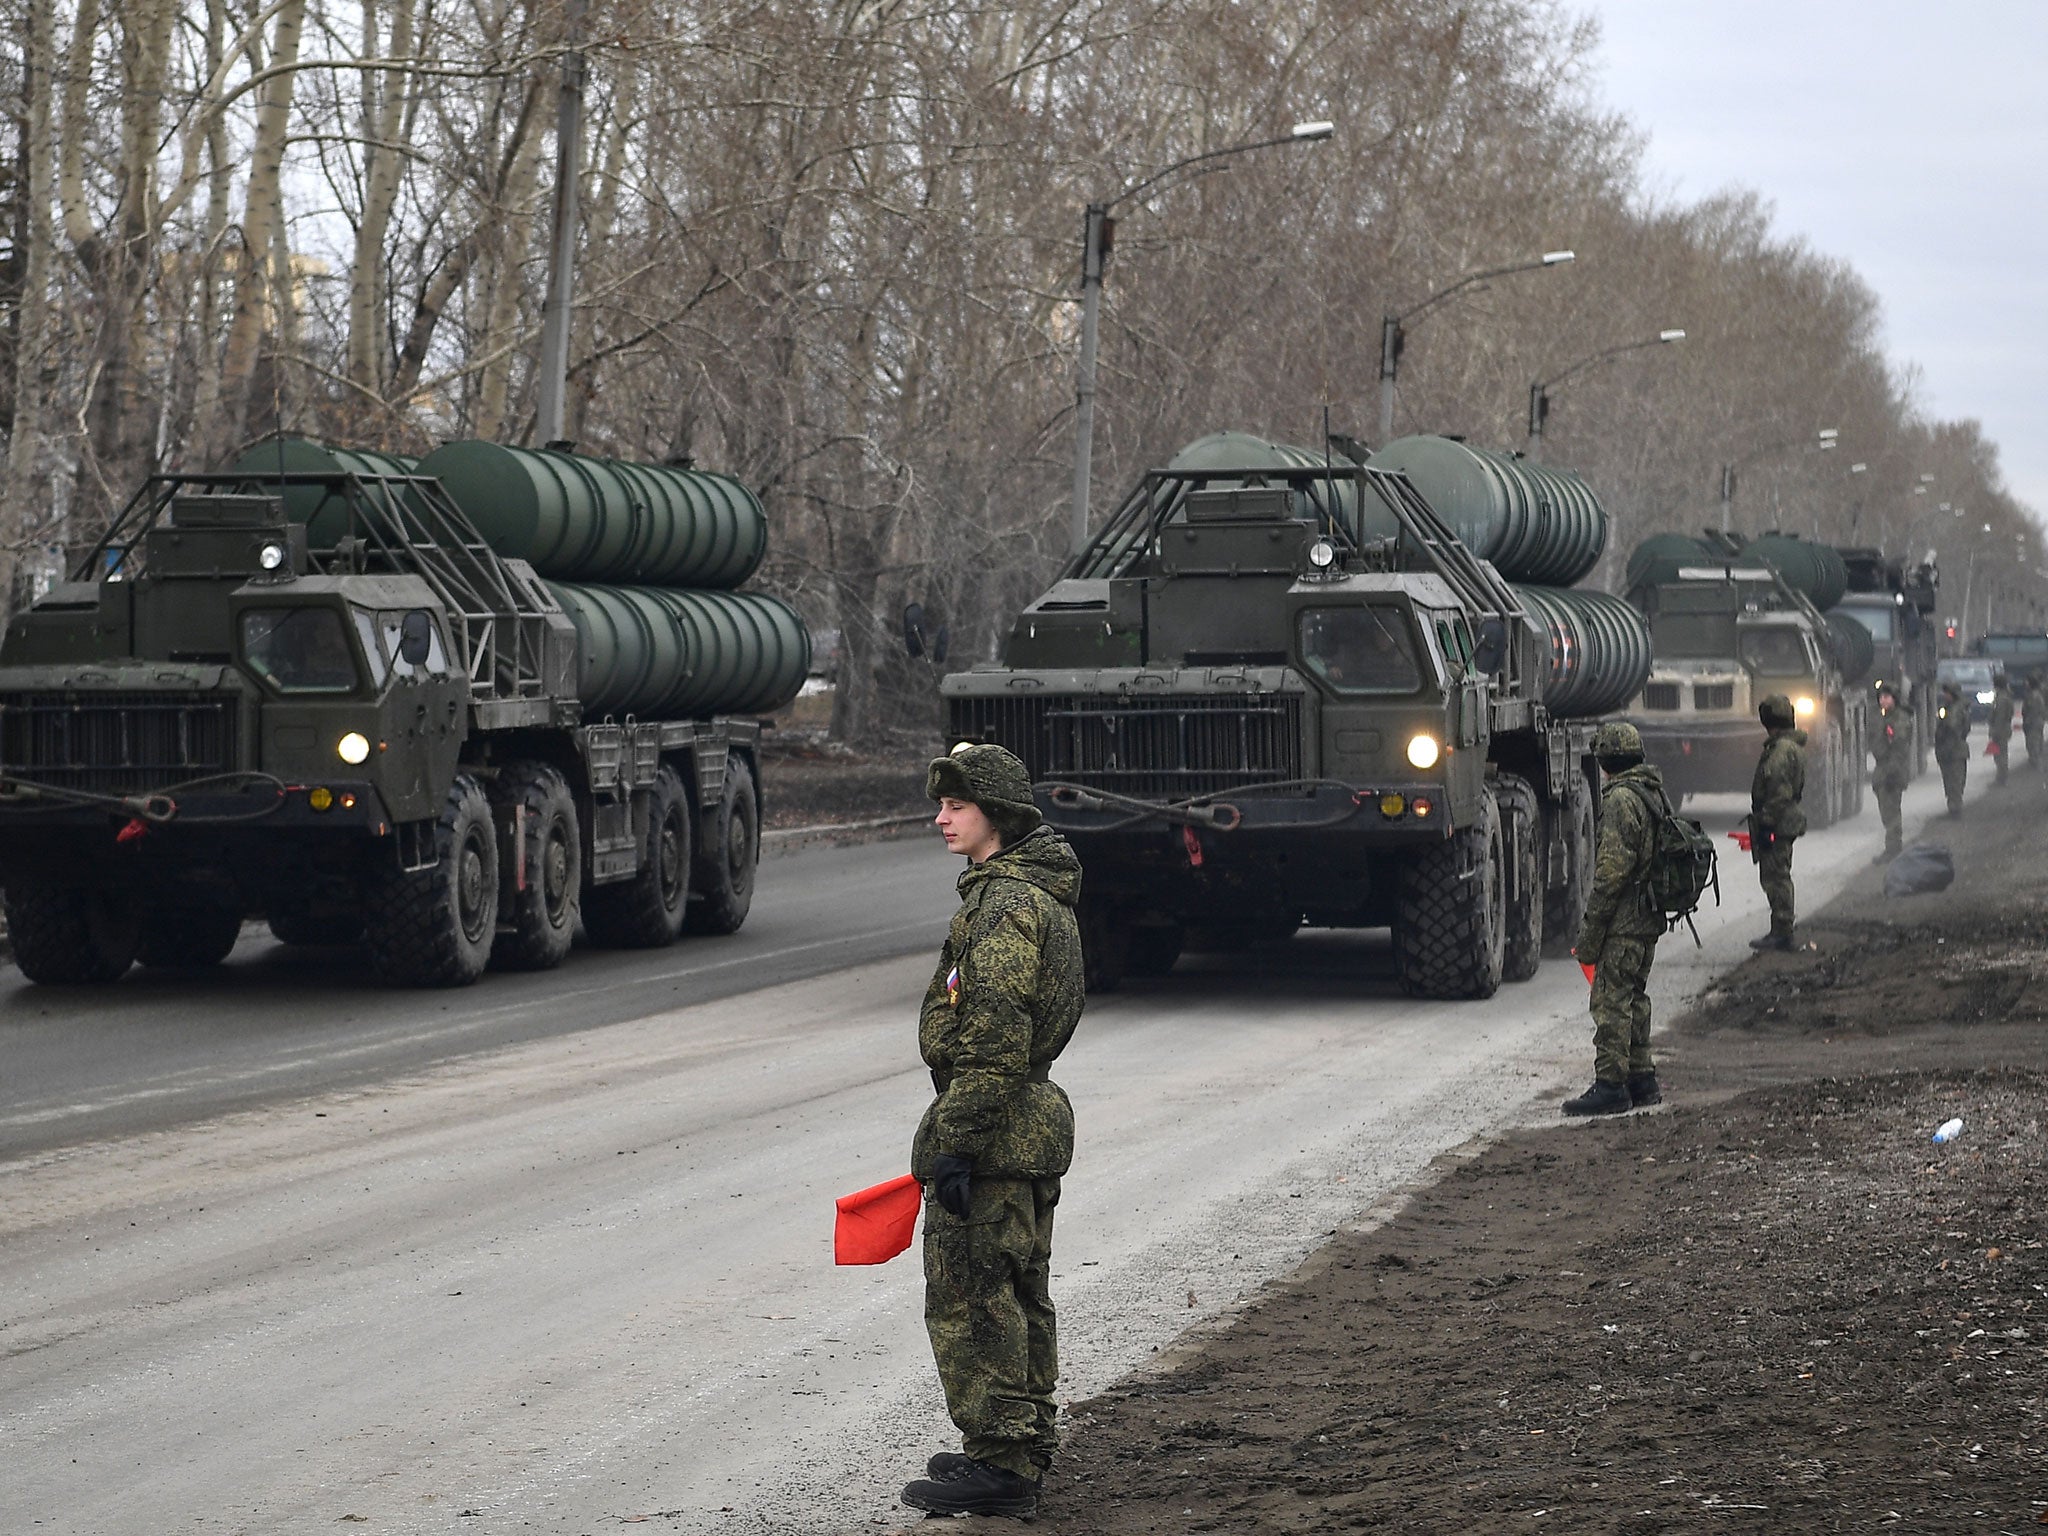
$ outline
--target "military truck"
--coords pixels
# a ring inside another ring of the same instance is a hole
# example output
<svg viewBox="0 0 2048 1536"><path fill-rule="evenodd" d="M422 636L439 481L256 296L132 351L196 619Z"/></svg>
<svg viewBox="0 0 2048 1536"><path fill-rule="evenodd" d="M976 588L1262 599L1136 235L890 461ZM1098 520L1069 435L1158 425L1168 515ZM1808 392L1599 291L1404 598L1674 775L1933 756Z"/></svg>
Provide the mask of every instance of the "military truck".
<svg viewBox="0 0 2048 1536"><path fill-rule="evenodd" d="M1362 464L1363 449L1319 453L1229 432L1201 440L1143 479L1059 580L1017 618L1001 660L942 679L952 738L998 741L1027 764L1040 810L1074 845L1086 869L1081 912L1089 987L1170 970L1190 940L1215 949L1290 936L1302 925L1391 928L1400 984L1415 996L1484 998L1574 943L1590 869L1597 803L1588 718L1625 701L1648 663L1647 634L1625 604L1604 594L1512 585L1479 549L1554 580L1573 580L1599 556L1606 519L1578 478L1440 438L1404 439Z"/></svg>
<svg viewBox="0 0 2048 1536"><path fill-rule="evenodd" d="M1923 771L1933 748L1938 632L1935 617L1939 596L1938 570L1931 559L1911 567L1886 557L1876 548L1848 547L1837 549L1847 571L1847 591L1829 611L1855 620L1870 633L1875 650L1869 686L1872 697L1887 687L1913 707L1915 728L1915 772Z"/></svg>
<svg viewBox="0 0 2048 1536"><path fill-rule="evenodd" d="M1790 539L1730 540L1717 546L1667 534L1643 542L1630 558L1629 598L1648 617L1655 656L1647 678L1626 711L1674 798L1748 791L1765 735L1756 707L1773 692L1788 695L1807 738L1805 811L1816 830L1862 809L1871 699L1864 684L1872 665L1871 633L1856 621L1823 613L1804 586L1831 602L1839 600L1846 577L1813 575L1815 568L1840 573L1817 553L1804 563L1800 553L1826 549Z"/></svg>
<svg viewBox="0 0 2048 1536"><path fill-rule="evenodd" d="M132 965L193 968L224 960L247 918L262 917L286 944L364 943L374 972L398 984L472 983L487 966L539 970L562 962L579 923L597 945L658 946L684 931L734 932L749 914L759 846L758 712L784 702L801 683L809 642L793 610L763 594L547 583L528 561L499 555L435 476L315 450L320 468L154 478L65 581L12 621L0 646L0 885L17 964L37 983L108 983ZM546 505L551 528L614 534L624 518L649 545L677 536L680 523L655 528L644 503L563 502ZM512 467L618 483L608 460L530 454ZM709 612L747 629L722 635L689 626Z"/></svg>
<svg viewBox="0 0 2048 1536"><path fill-rule="evenodd" d="M1972 644L1972 653L2005 668L2010 679L2048 677L2048 632L2028 631L1999 631L1982 634Z"/></svg>

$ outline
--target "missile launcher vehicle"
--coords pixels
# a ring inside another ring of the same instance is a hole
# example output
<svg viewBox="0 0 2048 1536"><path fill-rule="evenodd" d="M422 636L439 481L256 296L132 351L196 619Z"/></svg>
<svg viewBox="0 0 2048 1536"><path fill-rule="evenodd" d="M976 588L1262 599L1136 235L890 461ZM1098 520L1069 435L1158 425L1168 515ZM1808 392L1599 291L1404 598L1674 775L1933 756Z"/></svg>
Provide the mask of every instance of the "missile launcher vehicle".
<svg viewBox="0 0 2048 1536"><path fill-rule="evenodd" d="M152 479L66 582L12 620L0 645L0 886L17 963L37 983L110 983L132 965L197 968L224 960L252 916L289 944L363 942L374 972L401 985L471 983L487 967L540 970L564 959L578 926L599 946L658 946L684 931L734 932L749 913L759 844L758 719L796 694L808 666L809 639L796 613L772 597L730 590L754 571L766 536L760 504L735 482L700 472L468 444L452 457L498 471L452 496L448 483L409 460L297 442L264 444L228 473Z"/></svg>
<svg viewBox="0 0 2048 1536"><path fill-rule="evenodd" d="M1606 517L1578 478L1440 438L1406 438L1375 454L1310 451L1230 432L1202 439L1144 478L1054 585L1018 617L1001 660L942 680L951 738L1000 742L1025 761L1042 814L1073 843L1085 869L1081 913L1089 986L1170 970L1190 939L1215 948L1287 936L1303 926L1391 928L1400 983L1415 996L1485 998L1573 945L1590 874L1597 801L1591 720L1631 698L1649 664L1648 631L1633 610L1609 595L1567 589L1600 557Z"/></svg>
<svg viewBox="0 0 2048 1536"><path fill-rule="evenodd" d="M1872 636L1873 655L1868 684L1872 698L1888 687L1914 710L1915 773L1924 771L1932 752L1936 714L1939 578L1932 556L1914 567L1885 557L1880 549L1865 547L1838 548L1847 576L1846 591L1829 613L1852 619Z"/></svg>

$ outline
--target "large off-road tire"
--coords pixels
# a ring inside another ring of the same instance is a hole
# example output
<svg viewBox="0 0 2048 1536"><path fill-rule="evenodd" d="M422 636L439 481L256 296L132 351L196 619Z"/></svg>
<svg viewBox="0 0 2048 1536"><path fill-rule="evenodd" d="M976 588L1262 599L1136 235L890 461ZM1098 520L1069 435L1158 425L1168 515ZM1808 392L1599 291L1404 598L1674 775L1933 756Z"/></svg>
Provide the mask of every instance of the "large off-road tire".
<svg viewBox="0 0 2048 1536"><path fill-rule="evenodd" d="M720 804L704 817L693 860L692 890L685 921L687 932L716 935L736 933L744 923L751 907L760 850L758 796L751 770L739 753L728 754Z"/></svg>
<svg viewBox="0 0 2048 1536"><path fill-rule="evenodd" d="M564 775L550 764L529 761L511 764L498 776L491 797L506 839L500 855L499 921L490 963L504 970L546 970L560 965L571 949L579 915L582 886L582 840L575 802Z"/></svg>
<svg viewBox="0 0 2048 1536"><path fill-rule="evenodd" d="M144 966L156 969L199 969L214 966L225 960L239 938L243 915L240 901L232 890L179 887L153 896L145 909L136 958Z"/></svg>
<svg viewBox="0 0 2048 1536"><path fill-rule="evenodd" d="M416 987L455 986L475 983L489 962L496 929L499 883L496 829L485 789L477 779L464 773L450 785L435 831L435 863L417 872L382 867L366 882L365 931L373 971L387 982Z"/></svg>
<svg viewBox="0 0 2048 1536"><path fill-rule="evenodd" d="M1126 966L1129 974L1142 977L1159 977L1171 972L1181 956L1186 940L1186 928L1180 924L1137 926L1131 929L1126 946Z"/></svg>
<svg viewBox="0 0 2048 1536"><path fill-rule="evenodd" d="M1393 937L1399 982L1406 993L1419 997L1483 999L1496 993L1502 976L1505 918L1502 885L1504 854L1501 819L1491 794L1483 798L1475 822L1411 859L1402 872Z"/></svg>
<svg viewBox="0 0 2048 1536"><path fill-rule="evenodd" d="M360 911L336 912L324 915L315 911L311 903L289 897L271 899L266 919L273 936L282 943L293 946L350 945L360 943L364 936L364 925Z"/></svg>
<svg viewBox="0 0 2048 1536"><path fill-rule="evenodd" d="M638 871L629 879L590 888L583 899L583 924L592 943L611 948L657 948L673 943L683 931L690 882L692 813L686 788L673 766L661 765L649 790L649 806Z"/></svg>
<svg viewBox="0 0 2048 1536"><path fill-rule="evenodd" d="M10 881L4 892L4 908L17 966L30 981L47 985L106 984L118 979L133 963L140 940L140 924L132 903L124 893L83 888L58 888L27 880Z"/></svg>
<svg viewBox="0 0 2048 1536"><path fill-rule="evenodd" d="M1535 975L1542 960L1545 907L1539 806L1534 787L1519 776L1501 775L1496 783L1495 798L1503 819L1503 868L1505 875L1502 980L1513 982L1526 981Z"/></svg>
<svg viewBox="0 0 2048 1536"><path fill-rule="evenodd" d="M1127 914L1120 909L1090 902L1084 895L1078 915L1082 948L1085 990L1090 993L1111 993L1120 986L1128 968L1133 930Z"/></svg>
<svg viewBox="0 0 2048 1536"><path fill-rule="evenodd" d="M1544 955L1555 958L1568 957L1577 942L1590 885L1595 851L1595 823L1592 793L1582 775L1574 773L1569 781L1567 798L1561 803L1548 806L1544 846L1540 856L1547 876L1550 837L1561 832L1565 850L1565 866L1561 881L1545 886Z"/></svg>

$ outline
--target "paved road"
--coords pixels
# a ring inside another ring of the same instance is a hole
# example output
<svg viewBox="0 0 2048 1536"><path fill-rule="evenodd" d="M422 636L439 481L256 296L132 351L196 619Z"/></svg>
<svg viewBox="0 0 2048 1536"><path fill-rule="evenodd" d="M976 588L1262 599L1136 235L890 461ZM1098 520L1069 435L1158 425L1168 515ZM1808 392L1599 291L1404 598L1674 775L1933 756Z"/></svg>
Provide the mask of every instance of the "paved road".
<svg viewBox="0 0 2048 1536"><path fill-rule="evenodd" d="M900 1172L928 1085L912 1060L909 1026L950 888L948 860L902 846L785 861L744 943L780 944L795 978L718 998L672 1006L684 949L628 981L588 960L551 979L552 1001L520 1000L512 982L423 1002L360 990L339 972L311 984L252 954L248 989L156 991L159 1006L65 1007L64 1031L108 1064L167 1006L191 1043L101 1094L88 1064L59 1092L14 1069L17 1041L59 1027L27 990L0 1003L11 1135L39 1141L0 1166L0 1454L11 1530L109 1535L326 1529L354 1517L384 1532L598 1532L640 1515L656 1530L832 1532L898 1526L894 1490L947 1435L919 1326L915 1260L850 1271L830 1266L830 1197ZM1096 1391L1291 1267L1338 1224L1368 1219L1442 1154L1512 1122L1555 1118L1555 1096L1589 1076L1584 982L1557 964L1486 1005L1415 1004L1394 992L1384 940L1310 934L1245 966L1196 965L1093 1004L1059 1074L1079 1108L1082 1145L1056 1248L1068 1400ZM1701 924L1705 947L1667 940L1656 995L1667 1010L1746 952L1761 906L1745 864L1730 860L1726 904ZM1870 814L1800 845L1800 888L1811 903L1860 878L1878 831ZM871 868L892 894L848 911L830 895ZM201 1072L207 1034L235 1056ZM1938 791L1924 779L1907 803L1924 816ZM358 1060L347 1041L366 1028L378 1041ZM1737 806L1704 804L1722 828Z"/></svg>

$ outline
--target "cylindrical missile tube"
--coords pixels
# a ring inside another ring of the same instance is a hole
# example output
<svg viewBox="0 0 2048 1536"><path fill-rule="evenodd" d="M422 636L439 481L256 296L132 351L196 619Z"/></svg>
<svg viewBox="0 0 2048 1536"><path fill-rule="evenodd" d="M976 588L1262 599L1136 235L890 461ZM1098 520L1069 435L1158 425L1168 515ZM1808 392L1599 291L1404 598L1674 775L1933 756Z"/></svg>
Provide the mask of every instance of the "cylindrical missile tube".
<svg viewBox="0 0 2048 1536"><path fill-rule="evenodd" d="M1607 541L1607 516L1591 489L1575 474L1438 436L1420 435L1396 439L1369 456L1368 467L1402 472L1435 512L1474 553L1491 561L1507 579L1563 587L1584 577L1598 561ZM1397 530L1383 512L1369 533L1392 534ZM1368 497L1366 522L1375 523L1373 501Z"/></svg>
<svg viewBox="0 0 2048 1536"><path fill-rule="evenodd" d="M1549 713L1562 718L1593 718L1619 709L1642 688L1652 664L1651 635L1645 618L1626 602L1605 592L1517 584L1515 592L1548 635L1551 665L1538 694Z"/></svg>
<svg viewBox="0 0 2048 1536"><path fill-rule="evenodd" d="M1806 596L1817 608L1825 610L1834 606L1847 591L1848 573L1840 554L1830 545L1811 542L1791 535L1772 533L1753 539L1743 548L1742 560L1768 562L1790 587Z"/></svg>
<svg viewBox="0 0 2048 1536"><path fill-rule="evenodd" d="M263 479L272 475L352 473L362 475L409 475L416 472L417 459L369 449L344 449L301 438L273 438L251 445L230 465L228 473L251 476L260 490ZM288 518L307 527L308 544L315 549L327 549L348 532L348 503L339 488L329 491L316 486L301 484L280 488Z"/></svg>
<svg viewBox="0 0 2048 1536"><path fill-rule="evenodd" d="M801 619L784 601L764 594L558 583L547 584L577 629L582 671L578 695L588 716L699 717L717 713L763 714L788 704L803 684L810 660L809 636Z"/></svg>
<svg viewBox="0 0 2048 1536"><path fill-rule="evenodd" d="M1852 616L1842 613L1830 612L1825 614L1831 657L1846 683L1854 685L1868 678L1874 670L1876 662L1875 643L1871 632Z"/></svg>

